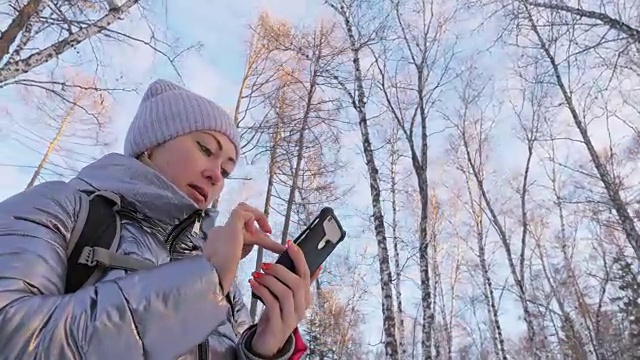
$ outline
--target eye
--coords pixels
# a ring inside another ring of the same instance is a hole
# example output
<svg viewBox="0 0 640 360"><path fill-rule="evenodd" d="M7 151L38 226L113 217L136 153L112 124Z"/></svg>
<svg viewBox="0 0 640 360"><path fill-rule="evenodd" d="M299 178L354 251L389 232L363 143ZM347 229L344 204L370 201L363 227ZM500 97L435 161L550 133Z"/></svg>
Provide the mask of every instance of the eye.
<svg viewBox="0 0 640 360"><path fill-rule="evenodd" d="M213 153L210 148L209 148L198 141L196 141L201 151L205 156L209 157L213 155Z"/></svg>

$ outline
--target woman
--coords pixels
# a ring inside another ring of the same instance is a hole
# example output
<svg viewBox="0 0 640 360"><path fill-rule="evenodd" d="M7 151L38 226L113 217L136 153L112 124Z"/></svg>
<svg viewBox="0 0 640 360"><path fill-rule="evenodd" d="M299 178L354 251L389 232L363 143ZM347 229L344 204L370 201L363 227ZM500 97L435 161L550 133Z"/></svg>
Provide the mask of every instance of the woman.
<svg viewBox="0 0 640 360"><path fill-rule="evenodd" d="M69 182L45 182L0 203L0 358L5 359L250 359L287 359L300 356L293 351L300 342L297 327L310 303L310 284L318 274L310 275L304 257L295 245L283 246L268 237L271 229L263 213L245 204L237 205L224 225L211 226L217 213L208 207L220 197L226 177L233 172L239 156L239 135L231 118L214 103L168 81L157 80L148 87L126 136L124 155L110 154L85 167ZM66 255L72 230L78 218L81 190L108 191L118 194L140 217L122 219L118 253L154 263L154 268L138 271L110 269L102 279L73 293L65 294ZM262 272L253 274L249 286L264 300L265 308L257 325L250 325L248 312L234 283L239 262L256 245L277 253L288 251L296 263L299 276L276 264L264 264ZM185 219L193 219L193 231L186 231L169 252L165 240L172 227Z"/></svg>

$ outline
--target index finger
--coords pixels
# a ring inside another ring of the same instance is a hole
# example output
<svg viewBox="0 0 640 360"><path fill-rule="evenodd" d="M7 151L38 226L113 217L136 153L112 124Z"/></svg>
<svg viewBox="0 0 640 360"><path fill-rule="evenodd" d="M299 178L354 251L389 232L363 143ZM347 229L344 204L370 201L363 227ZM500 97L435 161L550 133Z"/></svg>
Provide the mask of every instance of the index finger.
<svg viewBox="0 0 640 360"><path fill-rule="evenodd" d="M256 223L257 223L260 229L261 230L267 233L271 233L272 229L265 214L261 211L256 208L249 205L245 203L238 204L243 210L248 212L252 214Z"/></svg>
<svg viewBox="0 0 640 360"><path fill-rule="evenodd" d="M279 242L275 241L265 234L265 235L257 237L254 243L258 246L277 254L283 253L287 248Z"/></svg>

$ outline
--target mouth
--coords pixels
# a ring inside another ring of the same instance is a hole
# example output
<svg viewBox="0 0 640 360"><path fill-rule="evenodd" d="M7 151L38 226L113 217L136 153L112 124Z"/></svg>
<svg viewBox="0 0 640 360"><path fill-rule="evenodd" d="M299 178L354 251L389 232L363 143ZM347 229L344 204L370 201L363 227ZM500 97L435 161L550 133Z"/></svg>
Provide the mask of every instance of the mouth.
<svg viewBox="0 0 640 360"><path fill-rule="evenodd" d="M197 202L204 204L206 203L208 198L208 191L198 185L194 184L188 184L189 188L191 188L195 194L199 197L196 201Z"/></svg>

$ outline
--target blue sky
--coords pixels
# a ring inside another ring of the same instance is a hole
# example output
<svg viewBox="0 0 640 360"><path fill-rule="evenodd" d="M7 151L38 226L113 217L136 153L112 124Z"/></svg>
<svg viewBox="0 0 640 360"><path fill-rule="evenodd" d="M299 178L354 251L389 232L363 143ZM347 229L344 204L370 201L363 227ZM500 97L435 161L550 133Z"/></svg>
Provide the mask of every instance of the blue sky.
<svg viewBox="0 0 640 360"><path fill-rule="evenodd" d="M230 110L233 108L244 66L248 33L247 26L261 9L266 9L277 17L283 17L295 23L309 23L327 10L320 0L294 1L223 0L219 1L190 0L178 2L172 2L150 9L152 18L173 37L179 37L184 45L199 41L204 45L199 53L189 53L179 61L178 66L187 87L214 100ZM34 122L40 115L24 103L17 88L0 89L1 102L0 107L0 167L4 175L0 178L0 200L23 189L34 169L1 165L34 166L39 160L39 156L15 140L7 137L14 127L12 121ZM171 67L144 45L111 47L105 60L114 74L122 73L127 84L138 86L142 92L148 83L158 77L179 81ZM522 145L513 138L513 124L505 121L496 128L494 135L497 139L492 152L492 169L496 170L494 177L499 184L521 166L524 154ZM238 175L252 177L253 181L229 183L221 208L223 219L231 206L240 201L248 201L260 206L264 198L265 168L244 166L240 170ZM353 209L367 209L370 203L367 179L360 152L359 134L355 132L345 136L342 143L354 166L342 181L357 185L350 200ZM129 93L116 96L112 105L113 134L118 138L110 150L121 151L126 129L134 114L142 93ZM370 232L359 233L364 222L346 209L344 215L349 217L351 252L372 255L377 252ZM367 316L366 336L372 344L380 340L380 319L379 300L372 297L366 308ZM519 305L509 303L501 308L503 325L513 334L515 329L521 330ZM128 20L118 25L120 29L141 37L147 37L149 32L135 12ZM405 285L405 304L407 312L415 314L414 306L419 293ZM253 265L253 256L245 259L239 279L243 287ZM369 290L374 294L379 294L379 287L375 281L378 277L377 260L369 271L373 285ZM445 169L445 164L434 161L440 173L433 176L445 182L452 173ZM628 134L620 123L614 123L612 132L618 141ZM484 66L493 70L495 76L508 76L509 69L495 64ZM563 146L564 153L585 151L580 143ZM595 136L596 143L603 147L608 141L604 132ZM501 283L506 269L501 267L496 270L495 283ZM566 112L559 112L558 119L560 123L570 123ZM501 196L503 188L491 188L492 194ZM493 254L498 259L502 258L503 250L499 249ZM575 131L569 126L567 132L576 137ZM490 63L500 54L484 59ZM508 119L511 115L503 113L501 118ZM477 37L465 41L478 42ZM412 269L411 274L417 276L418 272ZM629 88L638 88L636 83Z"/></svg>
<svg viewBox="0 0 640 360"><path fill-rule="evenodd" d="M320 14L327 11L320 0L300 1L219 1L191 0L178 3L173 2L151 9L153 19L162 24L166 18L167 31L174 37L179 37L183 45L198 42L203 44L202 51L189 53L179 61L179 68L187 87L212 99L229 109L233 108L243 70L248 36L246 25L251 22L259 10L266 9L275 16L285 18L295 23L311 22ZM149 82L158 77L179 81L173 69L162 59L145 46L137 45L110 49L107 62L114 73L122 72L128 85L140 86L142 91ZM348 182L358 184L349 200L353 208L367 209L370 203L366 173L360 153L359 133L346 134L344 141L345 153L349 153L354 166ZM254 178L252 182L239 182L228 186L225 192L226 198L221 207L223 219L231 206L240 201L248 200L258 205L264 200L264 169L246 167L240 170L247 176ZM121 151L126 129L135 112L141 94L126 93L115 97L111 115L114 121L113 130L118 139L110 150ZM0 141L0 151L4 163L22 165L35 165L39 159L38 155L25 149L14 141ZM4 166L5 174L0 180L0 199L10 195L22 189L30 177L32 170ZM352 251L373 255L377 252L371 232L359 233L365 222L355 218L348 224ZM371 343L377 343L381 337L380 301L373 295L364 310L367 314L366 338ZM130 19L117 26L121 29L144 39L149 33L135 12ZM409 286L405 286L405 310L410 314L416 314L415 308L419 294ZM20 105L19 101L13 101L9 111L15 120L34 116L33 111ZM379 293L377 262L373 258L369 277L373 285L369 289L374 295ZM244 261L239 281L243 284L253 266L253 256ZM16 89L8 89L0 93L3 98L16 97ZM412 271L413 275L418 276L417 271ZM357 172L362 176L352 176Z"/></svg>
<svg viewBox="0 0 640 360"><path fill-rule="evenodd" d="M226 0L213 2L202 0L192 0L181 2L162 2L167 4L148 9L145 13L157 23L156 28L164 30L173 38L180 38L182 46L201 41L203 45L200 52L189 52L178 61L178 66L186 87L215 101L232 112L245 65L246 43L249 37L247 26L261 10L267 10L276 17L286 19L297 24L313 22L326 9L319 0L303 1L252 0L234 1ZM111 129L117 140L107 150L120 152L129 122L133 117L145 87L154 79L161 77L178 82L182 82L170 65L161 57L142 44L110 46L105 52L105 62L110 70L109 81L113 81L120 73L124 78L122 82L126 87L138 87L139 93L115 94L109 116L113 121ZM40 161L41 155L29 149L38 145L16 136L10 138L3 135L0 139L0 163L3 175L0 179L0 200L12 195L24 188L33 172L33 167ZM239 201L248 201L259 206L263 202L266 179L263 168L244 167L239 169L238 175L254 178L248 182L238 182L228 185L221 206L221 219ZM21 89L10 87L0 90L3 101L0 112L4 113L3 133L9 133L17 127L11 123L27 121L37 124L41 115L22 101ZM150 33L136 9L126 21L117 24L117 28L140 38L148 38ZM364 310L370 315L366 318L373 323L373 327L367 327L367 337L373 344L379 340L379 309L374 301L373 307ZM352 230L350 239L357 241L356 252L375 253L374 241ZM357 207L369 205L368 187L360 186L355 190L351 204ZM239 280L248 295L248 290L245 281L253 267L254 257L250 256L243 263ZM349 153L359 147L359 136L355 133L345 135L344 144ZM32 72L42 75L49 65ZM353 169L364 175L365 171L357 166ZM49 139L53 134L49 131L42 134ZM357 154L354 159L356 164L362 163ZM351 177L351 181L357 182L359 178Z"/></svg>

